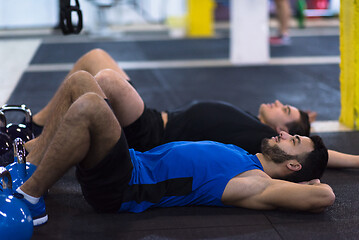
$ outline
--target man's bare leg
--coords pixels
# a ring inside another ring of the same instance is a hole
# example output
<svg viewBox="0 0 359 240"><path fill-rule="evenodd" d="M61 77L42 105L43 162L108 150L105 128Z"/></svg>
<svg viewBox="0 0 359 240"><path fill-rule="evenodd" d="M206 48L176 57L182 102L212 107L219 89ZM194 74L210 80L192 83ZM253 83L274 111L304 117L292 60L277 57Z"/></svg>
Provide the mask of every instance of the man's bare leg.
<svg viewBox="0 0 359 240"><path fill-rule="evenodd" d="M61 85L57 91L54 96L46 106L38 113L33 116L33 121L37 124L43 126L47 124L49 117L55 113L60 112L64 113L73 102L80 96L87 92L94 92L104 97L106 97L97 83L94 79L92 75L87 72L83 71L77 71L69 76Z"/></svg>
<svg viewBox="0 0 359 240"><path fill-rule="evenodd" d="M60 86L58 92L63 87L61 86L66 84L68 78L69 78L75 73L81 71L85 71L89 73L94 76L100 71L104 69L110 69L118 73L118 76L126 80L129 80L129 77L127 75L117 64L111 57L111 56L104 51L100 49L94 49L89 52L81 57L75 64L73 68L67 76L64 81ZM48 110L54 107L50 103L38 113L34 115L33 120L34 123L41 126L45 126L50 111ZM68 86L64 90L69 90L72 86Z"/></svg>
<svg viewBox="0 0 359 240"><path fill-rule="evenodd" d="M291 10L289 0L275 0L277 11L277 17L279 24L279 32L280 36L284 36L284 35L288 36L289 32L289 24L291 16Z"/></svg>
<svg viewBox="0 0 359 240"><path fill-rule="evenodd" d="M95 79L107 97L114 112L121 126L126 127L132 123L140 117L144 110L144 103L142 99L135 89L129 84L127 80L123 78L121 74L111 69L107 69L99 72L95 77Z"/></svg>
<svg viewBox="0 0 359 240"><path fill-rule="evenodd" d="M44 109L34 116L34 121L41 125L45 125L44 132L35 140L27 142L25 146L30 153L27 160L33 164L38 165L50 141L49 141L56 132L63 117L73 102L85 93L92 92L97 94L103 98L107 98L91 74L84 71L80 71L71 75L60 87L53 98ZM42 147L36 147L36 145L40 145Z"/></svg>
<svg viewBox="0 0 359 240"><path fill-rule="evenodd" d="M41 162L32 176L21 186L21 190L33 197L40 197L69 169L74 165L79 164L84 168L91 168L97 165L107 154L117 142L121 135L121 128L116 118L111 110L102 97L94 93L87 93L76 100L67 111L63 119L59 125L53 138L47 134L45 134L48 129L44 129L44 140L50 142ZM38 149L44 146L38 145Z"/></svg>
<svg viewBox="0 0 359 240"><path fill-rule="evenodd" d="M89 72L90 74L94 76L100 71L104 69L111 69L119 73L121 77L125 79L126 80L130 80L130 79L126 73L119 67L117 63L108 53L101 49L95 49L90 51L81 57L79 59L74 65L72 69L67 76L67 77L77 71L82 70Z"/></svg>

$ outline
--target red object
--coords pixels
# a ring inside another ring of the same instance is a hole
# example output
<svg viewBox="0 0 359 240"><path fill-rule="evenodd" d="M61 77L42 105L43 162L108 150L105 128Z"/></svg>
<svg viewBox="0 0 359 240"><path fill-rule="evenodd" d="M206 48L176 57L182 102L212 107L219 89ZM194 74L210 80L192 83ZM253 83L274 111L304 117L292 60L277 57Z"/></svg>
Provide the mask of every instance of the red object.
<svg viewBox="0 0 359 240"><path fill-rule="evenodd" d="M307 0L307 9L327 9L329 4L328 0Z"/></svg>

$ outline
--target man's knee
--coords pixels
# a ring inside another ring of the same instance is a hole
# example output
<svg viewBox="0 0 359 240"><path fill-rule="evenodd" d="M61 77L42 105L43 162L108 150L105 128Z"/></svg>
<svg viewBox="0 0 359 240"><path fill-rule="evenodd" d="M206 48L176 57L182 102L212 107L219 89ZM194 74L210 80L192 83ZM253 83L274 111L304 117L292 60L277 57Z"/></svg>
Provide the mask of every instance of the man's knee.
<svg viewBox="0 0 359 240"><path fill-rule="evenodd" d="M70 88L75 89L77 88L82 89L87 86L89 85L89 83L93 82L95 83L94 77L89 73L86 71L80 70L70 75L66 82L66 83Z"/></svg>
<svg viewBox="0 0 359 240"><path fill-rule="evenodd" d="M106 105L106 103L104 100L104 98L97 94L92 92L88 92L78 98L77 101L74 102L74 104L78 104L81 106L85 109L94 110L98 107L102 105Z"/></svg>
<svg viewBox="0 0 359 240"><path fill-rule="evenodd" d="M107 103L104 101L103 97L102 97L95 93L89 92L81 96L71 105L71 109L70 113L71 117L81 119L86 119L97 118L100 111L101 113L103 109L108 107Z"/></svg>
<svg viewBox="0 0 359 240"><path fill-rule="evenodd" d="M114 85L112 84L118 84L122 82L120 81L127 81L121 77L118 72L115 71L111 69L103 69L96 74L95 79L99 84L101 87L112 86Z"/></svg>
<svg viewBox="0 0 359 240"><path fill-rule="evenodd" d="M118 137L121 132L119 123L111 109L106 102L102 97L94 93L86 93L76 100L71 106L67 112L65 116L63 121L66 125L75 127L83 129L87 129L96 138L112 136Z"/></svg>
<svg viewBox="0 0 359 240"><path fill-rule="evenodd" d="M100 59L104 57L107 57L108 55L108 53L102 49L98 48L94 48L96 49L91 50L87 53L85 55L86 58L91 58Z"/></svg>

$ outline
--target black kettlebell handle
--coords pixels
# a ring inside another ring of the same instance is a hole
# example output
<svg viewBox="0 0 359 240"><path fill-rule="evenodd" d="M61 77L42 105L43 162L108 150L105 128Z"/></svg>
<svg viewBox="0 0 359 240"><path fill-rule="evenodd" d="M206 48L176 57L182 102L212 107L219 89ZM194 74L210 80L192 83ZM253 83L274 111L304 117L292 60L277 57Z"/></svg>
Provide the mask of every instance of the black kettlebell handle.
<svg viewBox="0 0 359 240"><path fill-rule="evenodd" d="M2 188L3 190L7 189L11 190L12 188L12 181L10 172L5 168L4 167L0 167L0 177Z"/></svg>
<svg viewBox="0 0 359 240"><path fill-rule="evenodd" d="M5 132L7 123L6 118L4 113L0 110L0 132L6 133Z"/></svg>
<svg viewBox="0 0 359 240"><path fill-rule="evenodd" d="M32 127L32 114L30 109L26 107L26 105L25 104L19 105L10 105L6 104L1 107L0 111L4 113L4 112L9 111L22 111L25 115L25 124L27 128L31 129ZM5 122L6 124L6 120L5 118Z"/></svg>

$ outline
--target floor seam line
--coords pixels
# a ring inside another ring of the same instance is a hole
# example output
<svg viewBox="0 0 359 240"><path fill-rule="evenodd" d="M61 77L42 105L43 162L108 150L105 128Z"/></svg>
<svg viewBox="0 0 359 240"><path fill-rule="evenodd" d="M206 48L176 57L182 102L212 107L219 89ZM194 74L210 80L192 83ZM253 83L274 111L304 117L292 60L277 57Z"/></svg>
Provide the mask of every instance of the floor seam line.
<svg viewBox="0 0 359 240"><path fill-rule="evenodd" d="M266 218L268 220L275 231L282 240L286 240L285 239L280 233L276 227L273 223L268 217L269 216L264 215Z"/></svg>

